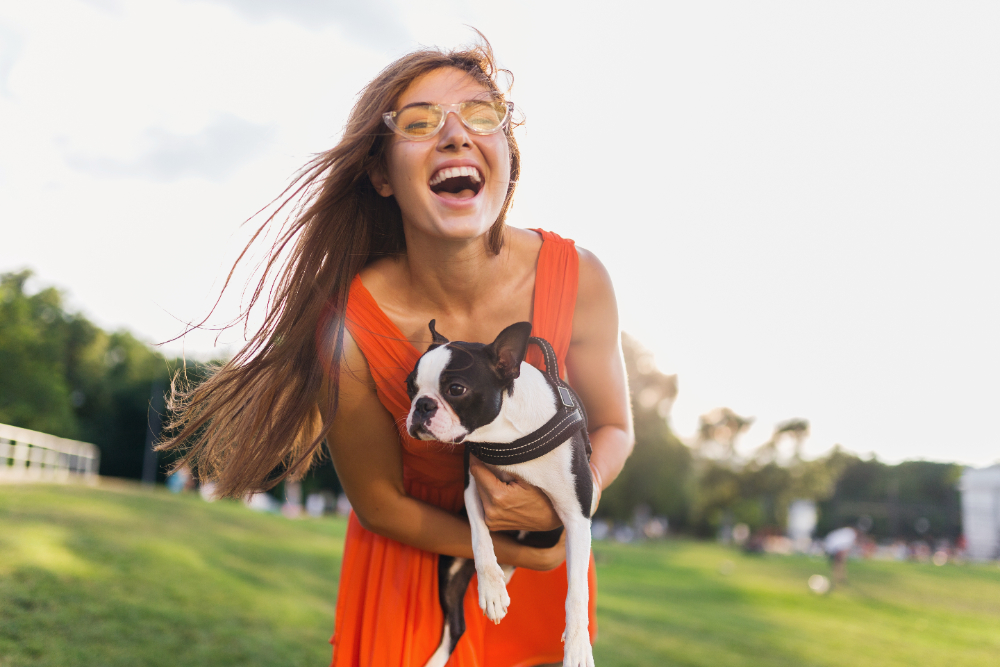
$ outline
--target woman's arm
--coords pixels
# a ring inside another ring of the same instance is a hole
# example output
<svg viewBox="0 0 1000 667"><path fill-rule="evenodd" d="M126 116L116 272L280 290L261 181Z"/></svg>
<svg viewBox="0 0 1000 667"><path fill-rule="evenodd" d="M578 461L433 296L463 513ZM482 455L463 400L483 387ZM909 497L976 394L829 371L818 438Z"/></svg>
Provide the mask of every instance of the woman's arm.
<svg viewBox="0 0 1000 667"><path fill-rule="evenodd" d="M362 353L350 336L345 331L345 351L340 370L339 405L328 440L336 472L362 526L375 533L427 551L467 558L473 558L470 527L466 521L441 509L408 496L403 485L401 444L392 417L377 398L374 382ZM565 559L565 548L538 549L522 546L504 535L494 535L494 544L498 562L546 571L557 566Z"/></svg>
<svg viewBox="0 0 1000 667"><path fill-rule="evenodd" d="M593 448L591 463L597 485L602 489L610 485L619 474L635 443L627 382L620 344L617 305L610 276L597 258L589 251L578 249L580 260L578 292L573 323L573 334L566 362L569 381L585 405L588 415L588 430ZM560 526L561 522L544 493L535 487L519 481L504 483L487 468L473 459L470 471L476 479L483 505L487 526L492 530L547 530Z"/></svg>
<svg viewBox="0 0 1000 667"><path fill-rule="evenodd" d="M590 252L580 248L579 287L573 326L573 335L567 359L568 380L587 408L589 429L593 450L591 463L602 489L607 487L617 478L634 446L634 435L628 387L621 347L617 304L610 276L599 260Z"/></svg>

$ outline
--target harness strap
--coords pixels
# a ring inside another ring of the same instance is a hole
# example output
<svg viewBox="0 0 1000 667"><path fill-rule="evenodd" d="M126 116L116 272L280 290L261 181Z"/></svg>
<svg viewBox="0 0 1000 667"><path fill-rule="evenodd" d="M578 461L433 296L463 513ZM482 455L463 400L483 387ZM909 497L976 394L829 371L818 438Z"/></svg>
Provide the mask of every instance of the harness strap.
<svg viewBox="0 0 1000 667"><path fill-rule="evenodd" d="M573 390L559 376L558 361L550 343L543 338L531 337L528 341L537 345L542 351L545 361L545 375L558 399L556 413L546 424L529 434L509 443L465 442L465 469L468 470L469 455L473 454L483 462L495 465L505 465L521 463L537 458L555 449L577 431L582 431L588 460L592 451L587 427L587 418L585 408Z"/></svg>

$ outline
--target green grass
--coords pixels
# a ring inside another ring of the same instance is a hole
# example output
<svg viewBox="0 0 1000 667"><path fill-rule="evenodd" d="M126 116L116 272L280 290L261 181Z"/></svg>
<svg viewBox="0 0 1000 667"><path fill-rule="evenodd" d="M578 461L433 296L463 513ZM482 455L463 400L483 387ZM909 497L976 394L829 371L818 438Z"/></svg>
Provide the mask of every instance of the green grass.
<svg viewBox="0 0 1000 667"><path fill-rule="evenodd" d="M810 574L830 574L824 558L746 555L711 544L683 541L654 544L597 544L599 636L594 653L600 667L632 665L793 666L995 666L1000 664L1000 569L993 565L962 566L874 561L848 563L849 583L822 597L810 592L806 583Z"/></svg>
<svg viewBox="0 0 1000 667"><path fill-rule="evenodd" d="M329 665L337 582L345 525L344 521L290 521L278 516L255 513L234 502L205 503L194 493L178 496L129 484L97 489L76 486L0 486L0 667L38 666L118 666Z"/></svg>
<svg viewBox="0 0 1000 667"><path fill-rule="evenodd" d="M107 487L0 485L0 667L89 666L328 665L344 522L338 519L288 521L283 517L254 513L233 502L205 503L196 497L122 484ZM600 588L598 603L600 630L595 652L599 667L623 665L965 666L1000 664L1000 569L994 565L938 567L917 563L850 562L850 583L826 596L814 596L805 585L810 574L829 572L824 560L801 557L753 557L701 542L675 541L629 545L596 543Z"/></svg>

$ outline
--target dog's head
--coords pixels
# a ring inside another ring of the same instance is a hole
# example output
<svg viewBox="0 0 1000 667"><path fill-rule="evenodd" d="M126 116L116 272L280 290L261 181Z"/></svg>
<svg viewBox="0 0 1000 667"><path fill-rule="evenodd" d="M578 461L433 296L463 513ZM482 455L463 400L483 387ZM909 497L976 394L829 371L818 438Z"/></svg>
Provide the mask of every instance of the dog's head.
<svg viewBox="0 0 1000 667"><path fill-rule="evenodd" d="M454 443L461 443L469 433L494 421L501 412L504 392L511 393L526 352L531 330L530 322L516 323L503 330L491 344L451 342L435 330L435 321L431 320L429 324L433 343L419 360L407 380L407 390L412 403L406 422L407 431L414 438Z"/></svg>

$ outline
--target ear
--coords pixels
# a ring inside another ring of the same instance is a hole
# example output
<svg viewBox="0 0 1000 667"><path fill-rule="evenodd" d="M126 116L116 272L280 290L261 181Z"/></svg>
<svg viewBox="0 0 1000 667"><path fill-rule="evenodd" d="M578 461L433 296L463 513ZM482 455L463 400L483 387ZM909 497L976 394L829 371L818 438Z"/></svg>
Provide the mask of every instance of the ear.
<svg viewBox="0 0 1000 667"><path fill-rule="evenodd" d="M529 338L531 334L532 326L530 322L520 322L509 326L501 332L490 346L493 352L495 363L495 368L502 381L507 384L519 377L521 364L525 357Z"/></svg>
<svg viewBox="0 0 1000 667"><path fill-rule="evenodd" d="M387 179L380 169L373 169L367 173L375 190L383 197L389 197L394 194L393 190Z"/></svg>
<svg viewBox="0 0 1000 667"><path fill-rule="evenodd" d="M436 320L432 319L429 323L429 327L432 337L432 345L436 346L448 344L450 341L442 335L435 330L435 324Z"/></svg>

